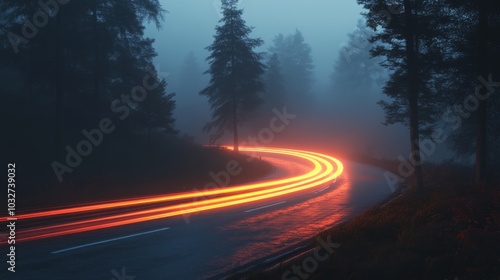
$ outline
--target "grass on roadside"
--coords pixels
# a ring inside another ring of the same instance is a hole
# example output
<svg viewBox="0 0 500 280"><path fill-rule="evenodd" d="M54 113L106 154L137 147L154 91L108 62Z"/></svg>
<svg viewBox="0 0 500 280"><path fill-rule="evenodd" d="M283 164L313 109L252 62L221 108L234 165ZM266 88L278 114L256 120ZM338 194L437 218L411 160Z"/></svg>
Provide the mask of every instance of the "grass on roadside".
<svg viewBox="0 0 500 280"><path fill-rule="evenodd" d="M466 169L458 166L431 165L425 168L426 190L421 194L410 190L399 198L372 208L352 219L320 234L324 241L329 236L333 242L342 244L325 262L318 261L318 268L311 273L306 273L302 267L302 277L296 274L289 274L283 277L285 271L293 271L293 265L301 268L304 259L300 258L274 271L254 272L238 279L306 279L310 280L325 279L500 279L500 189L498 185L492 185L479 190L469 186Z"/></svg>

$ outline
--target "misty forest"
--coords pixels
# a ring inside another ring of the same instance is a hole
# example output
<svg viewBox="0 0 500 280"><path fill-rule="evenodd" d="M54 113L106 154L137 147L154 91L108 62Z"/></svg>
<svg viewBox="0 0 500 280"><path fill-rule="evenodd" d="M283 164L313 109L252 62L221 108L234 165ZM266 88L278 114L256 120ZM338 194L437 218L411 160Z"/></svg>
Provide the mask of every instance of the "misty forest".
<svg viewBox="0 0 500 280"><path fill-rule="evenodd" d="M125 272L138 279L495 279L499 276L500 184L500 1L493 0L391 0L321 1L207 0L48 0L34 1L0 0L0 76L3 126L2 157L8 176L16 207L2 205L2 217L18 215L15 245L25 250L8 269L2 266L2 279L68 279L72 269L81 272L76 279L125 279ZM80 243L89 243L98 256L79 260ZM67 247L74 251L47 255L43 252ZM133 236L125 246L114 239L119 236ZM0 241L7 254L7 236ZM82 269L86 263L95 263L91 270ZM145 245L130 245L139 237ZM128 254L148 256L131 260ZM172 225L158 230L159 222ZM97 245L104 238L110 247ZM304 173L322 177L296 177ZM323 249L329 257L318 258ZM42 212L59 208L61 213ZM113 266L102 263L111 259Z"/></svg>

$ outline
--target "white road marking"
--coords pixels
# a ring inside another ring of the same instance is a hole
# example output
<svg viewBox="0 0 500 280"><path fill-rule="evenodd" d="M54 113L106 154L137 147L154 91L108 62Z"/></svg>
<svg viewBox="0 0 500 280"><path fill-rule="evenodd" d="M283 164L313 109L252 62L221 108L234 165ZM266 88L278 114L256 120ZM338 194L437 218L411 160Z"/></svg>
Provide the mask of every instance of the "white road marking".
<svg viewBox="0 0 500 280"><path fill-rule="evenodd" d="M329 188L330 188L330 185L329 185L324 188L313 193L316 193L314 194L319 193L324 191Z"/></svg>
<svg viewBox="0 0 500 280"><path fill-rule="evenodd" d="M324 188L318 191L313 192L316 194L324 191L329 188L335 183L336 183L336 179L337 181L336 177L331 183Z"/></svg>
<svg viewBox="0 0 500 280"><path fill-rule="evenodd" d="M164 228L163 228L151 231L139 233L121 237L105 240L91 243L73 247L56 251L52 252L52 254L55 254L68 251L82 248L96 245L110 242L124 239L138 236L157 232L167 230L170 228L168 227Z"/></svg>
<svg viewBox="0 0 500 280"><path fill-rule="evenodd" d="M286 203L286 201L282 201L277 203L276 203L268 205L267 205L260 207L244 211L246 213L247 213L263 209L279 205L285 203Z"/></svg>

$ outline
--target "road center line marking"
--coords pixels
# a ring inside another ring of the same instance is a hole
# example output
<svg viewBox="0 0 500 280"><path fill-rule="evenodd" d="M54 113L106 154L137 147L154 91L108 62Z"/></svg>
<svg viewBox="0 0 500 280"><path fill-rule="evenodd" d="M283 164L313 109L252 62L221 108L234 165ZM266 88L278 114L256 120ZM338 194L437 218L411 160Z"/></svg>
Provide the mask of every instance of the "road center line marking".
<svg viewBox="0 0 500 280"><path fill-rule="evenodd" d="M167 230L170 228L168 227L164 228L163 228L151 231L134 234L116 238L90 243L78 246L72 247L66 249L58 250L51 253L54 254L82 248L96 245L110 242L119 240L138 236L157 232Z"/></svg>
<svg viewBox="0 0 500 280"><path fill-rule="evenodd" d="M318 191L313 192L316 194L324 191L331 187L332 185L336 183L337 179L335 178L332 182L322 189Z"/></svg>
<svg viewBox="0 0 500 280"><path fill-rule="evenodd" d="M330 185L327 186L322 189L315 192L313 193L317 193L316 194L324 191L328 189L329 187L330 189Z"/></svg>
<svg viewBox="0 0 500 280"><path fill-rule="evenodd" d="M276 203L268 205L267 205L260 207L244 211L246 213L247 213L259 210L266 208L267 208L279 205L285 203L286 203L286 201L282 201L277 203Z"/></svg>

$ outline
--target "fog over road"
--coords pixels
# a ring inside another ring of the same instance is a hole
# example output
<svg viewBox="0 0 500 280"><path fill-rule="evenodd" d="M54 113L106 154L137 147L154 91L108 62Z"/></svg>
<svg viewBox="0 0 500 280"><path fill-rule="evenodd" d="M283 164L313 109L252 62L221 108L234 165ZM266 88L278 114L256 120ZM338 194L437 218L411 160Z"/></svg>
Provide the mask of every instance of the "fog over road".
<svg viewBox="0 0 500 280"><path fill-rule="evenodd" d="M202 279L215 276L296 244L339 222L359 213L368 207L386 198L391 192L384 178L382 170L365 165L351 162L344 162L344 172L336 182L269 199L202 212L196 214L172 217L117 227L19 243L16 252L17 261L15 279L133 279L174 279ZM297 176L311 170L311 163L301 159L291 159L290 156L275 154L261 154L262 158L272 163L275 167L274 172L260 181L266 181Z"/></svg>

